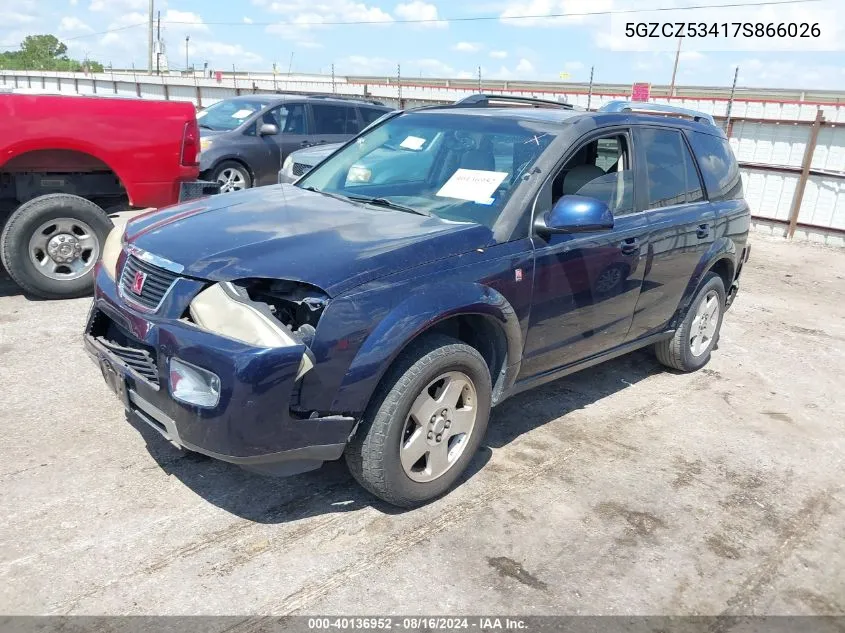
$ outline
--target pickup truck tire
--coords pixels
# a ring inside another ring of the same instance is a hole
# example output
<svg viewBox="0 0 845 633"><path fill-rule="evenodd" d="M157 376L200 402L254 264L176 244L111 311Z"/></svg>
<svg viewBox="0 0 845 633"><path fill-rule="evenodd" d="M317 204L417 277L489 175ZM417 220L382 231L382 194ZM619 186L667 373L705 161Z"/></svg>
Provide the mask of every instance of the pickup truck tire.
<svg viewBox="0 0 845 633"><path fill-rule="evenodd" d="M26 293L46 299L62 299L89 295L93 288L93 267L100 255L102 246L113 225L107 214L100 207L86 199L71 194L55 193L37 197L21 205L9 218L0 236L0 260L10 276ZM35 262L46 262L46 267L37 266Z"/></svg>
<svg viewBox="0 0 845 633"><path fill-rule="evenodd" d="M394 505L409 508L428 502L448 491L468 466L485 435L491 406L491 380L487 364L478 351L456 339L438 334L425 336L408 347L398 358L379 384L356 434L348 445L345 454L350 471L361 485L376 496ZM421 419L423 410L428 417Z"/></svg>
<svg viewBox="0 0 845 633"><path fill-rule="evenodd" d="M709 361L712 350L718 340L723 317L726 295L723 281L717 273L709 272L705 277L682 323L671 338L655 344L655 352L658 360L667 367L686 372L694 371L701 368Z"/></svg>
<svg viewBox="0 0 845 633"><path fill-rule="evenodd" d="M222 162L212 170L211 181L218 183L220 186L220 193L224 193L252 188L252 178L249 169L243 164L236 161L229 160Z"/></svg>

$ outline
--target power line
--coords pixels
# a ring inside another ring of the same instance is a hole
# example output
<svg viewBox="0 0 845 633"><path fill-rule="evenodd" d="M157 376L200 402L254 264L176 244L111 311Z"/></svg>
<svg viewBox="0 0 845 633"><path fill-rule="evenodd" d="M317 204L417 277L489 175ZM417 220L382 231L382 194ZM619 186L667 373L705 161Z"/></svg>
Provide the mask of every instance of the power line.
<svg viewBox="0 0 845 633"><path fill-rule="evenodd" d="M293 23L286 23L282 21L262 22L209 21L200 23L204 25L235 26L269 26L281 24L292 26L323 26L409 24L429 24L492 21L508 21L565 18L571 18L625 14L650 13L718 8L734 8L804 4L826 1L824 0L762 0L758 2L740 2L691 5L676 7L617 9L576 13L559 13L506 16L474 16L447 18L423 19L360 20L318 21L305 21ZM95 36L147 25L147 21L98 32L63 38L68 41ZM163 24L184 25L199 25L196 21L163 20ZM16 44L0 44L4 48L20 45Z"/></svg>
<svg viewBox="0 0 845 633"><path fill-rule="evenodd" d="M636 13L643 13L715 8L731 8L799 4L825 1L823 0L764 0L757 2L738 2L723 4L713 4L693 5L678 7L663 7L647 9L639 8L633 9L616 9L592 12L570 13L557 13L528 15L502 16L476 16L449 18L417 19L367 20L355 21L320 21L287 23L281 22L293 26L310 26L367 25L402 24L424 24L487 21L505 21L534 19L571 18ZM222 21L203 22L207 25L246 26L268 26L280 24L279 21L271 22L253 22L249 23ZM195 24L187 21L171 21L172 24Z"/></svg>

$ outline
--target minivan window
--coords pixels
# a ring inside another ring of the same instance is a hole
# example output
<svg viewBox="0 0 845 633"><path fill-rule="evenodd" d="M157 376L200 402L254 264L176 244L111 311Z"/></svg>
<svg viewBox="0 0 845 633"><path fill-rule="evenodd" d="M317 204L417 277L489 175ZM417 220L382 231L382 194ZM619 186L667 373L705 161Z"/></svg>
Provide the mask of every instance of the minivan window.
<svg viewBox="0 0 845 633"><path fill-rule="evenodd" d="M647 128L640 128L639 133L639 141L645 154L645 162L647 177L648 208L657 208L687 203L687 178L685 166L685 156L686 148L679 132L675 130Z"/></svg>
<svg viewBox="0 0 845 633"><path fill-rule="evenodd" d="M312 104L312 108L317 134L335 135L356 134L359 130L355 109L347 106L322 104Z"/></svg>
<svg viewBox="0 0 845 633"><path fill-rule="evenodd" d="M712 201L735 199L741 198L743 194L742 183L737 163L729 144L726 139L716 136L699 132L690 132L689 139L697 157L709 198Z"/></svg>
<svg viewBox="0 0 845 633"><path fill-rule="evenodd" d="M238 99L230 99L220 101L197 113L197 120L199 127L219 131L227 131L236 129L255 113L263 109L267 104L263 102Z"/></svg>
<svg viewBox="0 0 845 633"><path fill-rule="evenodd" d="M359 108L363 122L365 127L366 126L372 123L388 112L388 110L364 107Z"/></svg>

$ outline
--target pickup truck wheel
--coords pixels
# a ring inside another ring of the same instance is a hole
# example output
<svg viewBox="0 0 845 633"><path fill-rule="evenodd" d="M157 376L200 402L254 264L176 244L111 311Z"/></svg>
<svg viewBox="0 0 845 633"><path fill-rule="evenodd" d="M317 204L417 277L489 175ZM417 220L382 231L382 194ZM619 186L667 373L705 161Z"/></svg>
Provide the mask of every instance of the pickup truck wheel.
<svg viewBox="0 0 845 633"><path fill-rule="evenodd" d="M473 458L485 434L491 406L491 380L487 364L477 350L455 339L440 335L430 335L408 348L400 357L381 382L356 434L346 449L346 460L352 474L361 485L381 499L400 507L414 507L442 495L455 483Z"/></svg>
<svg viewBox="0 0 845 633"><path fill-rule="evenodd" d="M113 225L106 213L97 205L83 198L68 194L57 193L40 196L23 204L10 216L0 237L0 258L9 275L24 291L41 298L58 299L84 296L91 293L93 286L93 268L100 256L101 246Z"/></svg>
<svg viewBox="0 0 845 633"><path fill-rule="evenodd" d="M224 193L246 189L252 187L252 180L248 169L240 163L233 161L224 161L213 170L211 179L220 185L219 193Z"/></svg>
<svg viewBox="0 0 845 633"><path fill-rule="evenodd" d="M726 296L723 280L716 273L710 272L706 276L691 305L684 320L671 339L659 342L655 346L656 356L661 363L671 368L687 372L694 371L702 367L709 361L712 350L718 339L723 316Z"/></svg>

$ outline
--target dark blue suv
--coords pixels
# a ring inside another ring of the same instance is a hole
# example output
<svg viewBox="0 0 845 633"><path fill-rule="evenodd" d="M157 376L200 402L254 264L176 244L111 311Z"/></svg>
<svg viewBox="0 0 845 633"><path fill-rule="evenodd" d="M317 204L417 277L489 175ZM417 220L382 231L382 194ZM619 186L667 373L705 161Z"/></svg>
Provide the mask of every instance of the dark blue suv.
<svg viewBox="0 0 845 633"><path fill-rule="evenodd" d="M654 346L659 361L679 371L693 371L707 364L748 254L749 215L736 162L725 136L707 114L616 102L597 112L581 112L562 104L479 95L454 105L398 112L352 140L293 185L276 185L203 199L140 216L109 237L96 272L96 293L85 335L86 346L130 415L152 426L175 445L265 473L284 475L310 470L344 455L354 476L370 491L395 505L414 506L442 494L457 480L484 438L491 407L518 392L645 346Z"/></svg>

